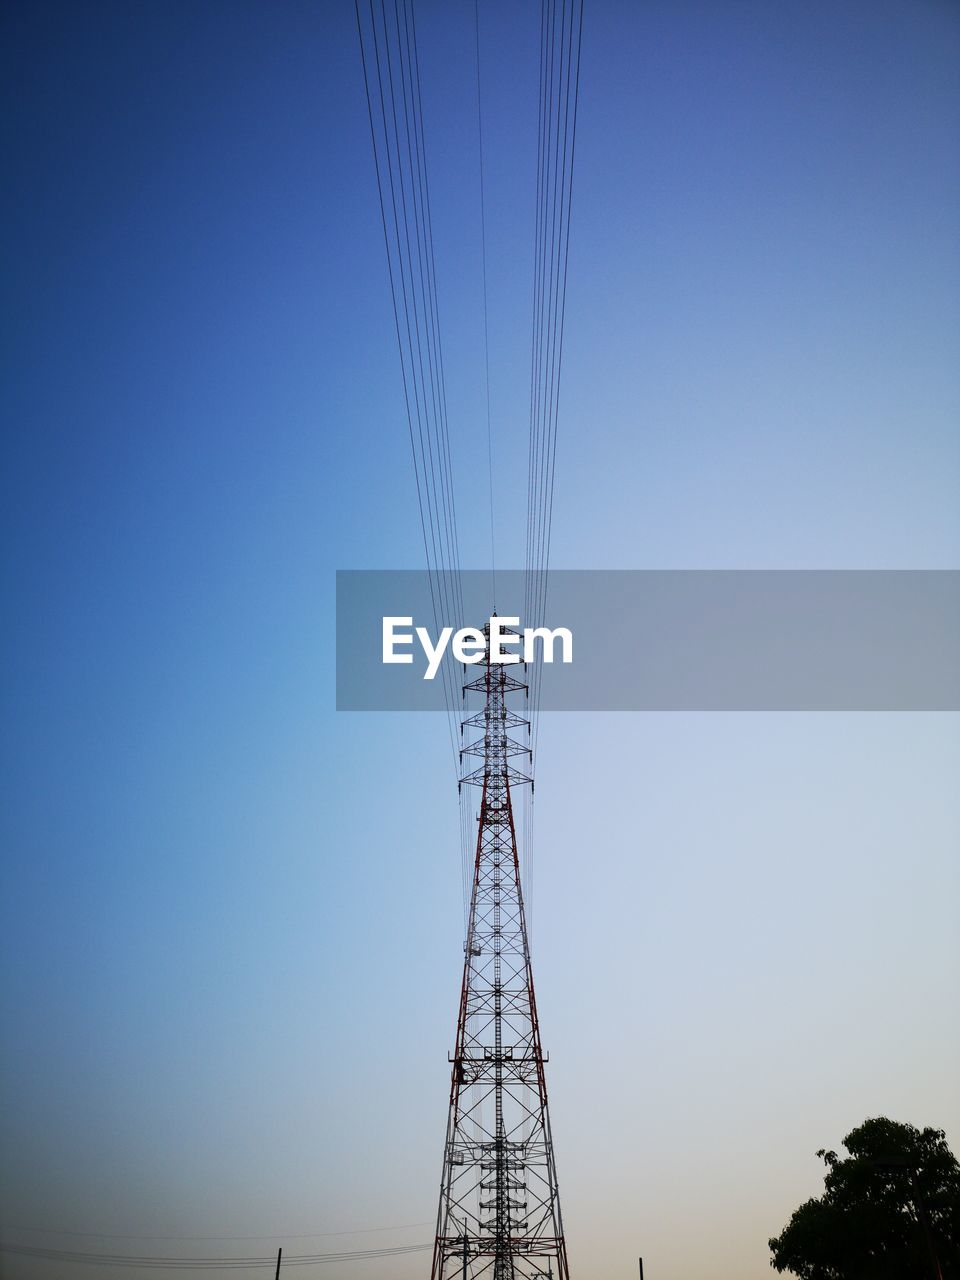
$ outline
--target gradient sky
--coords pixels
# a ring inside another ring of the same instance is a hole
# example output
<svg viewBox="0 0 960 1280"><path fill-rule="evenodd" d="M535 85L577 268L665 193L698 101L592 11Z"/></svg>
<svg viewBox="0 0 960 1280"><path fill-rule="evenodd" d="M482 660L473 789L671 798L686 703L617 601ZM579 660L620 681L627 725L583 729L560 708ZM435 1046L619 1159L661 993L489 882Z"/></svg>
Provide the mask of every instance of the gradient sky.
<svg viewBox="0 0 960 1280"><path fill-rule="evenodd" d="M4 194L3 564L2 1229L11 1241L128 1253L287 1252L427 1240L435 1213L462 948L456 791L441 719L334 713L333 592L337 567L420 568L422 555L353 8L350 3L10 3L2 16ZM960 568L960 9L949 3L587 2L553 544L555 567ZM956 715L670 715L544 717L536 805L535 958L563 1203L574 1277L631 1278L643 1253L649 1280L763 1280L768 1239L822 1182L815 1155L871 1114L942 1127L959 1150L960 726ZM522 568L534 220L539 6L484 0L481 11L498 559ZM416 11L463 564L484 567L488 541L472 4L421 1ZM315 1271L331 1280L423 1277L427 1254ZM8 1280L57 1280L87 1269L19 1260L4 1265ZM131 1238L239 1235L283 1240L188 1242ZM296 1233L398 1229L309 1241Z"/></svg>

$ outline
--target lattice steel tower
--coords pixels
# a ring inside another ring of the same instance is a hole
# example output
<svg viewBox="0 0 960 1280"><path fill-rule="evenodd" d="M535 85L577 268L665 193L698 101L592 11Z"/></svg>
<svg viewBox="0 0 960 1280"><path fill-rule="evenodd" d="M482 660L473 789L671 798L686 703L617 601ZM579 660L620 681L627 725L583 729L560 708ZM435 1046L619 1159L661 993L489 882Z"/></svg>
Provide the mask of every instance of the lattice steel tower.
<svg viewBox="0 0 960 1280"><path fill-rule="evenodd" d="M507 694L526 690L527 685L508 673L518 668L490 662L489 629L482 675L463 686L485 694L484 710L463 720L463 731L478 730L483 735L463 747L461 756L480 756L483 763L460 780L482 788L480 813L457 1032L431 1280L488 1277L493 1280L569 1280L561 1216L540 1037L521 883L510 787L533 781L510 763L514 757L530 755L529 749L509 736L510 731L529 728L529 723L506 706Z"/></svg>

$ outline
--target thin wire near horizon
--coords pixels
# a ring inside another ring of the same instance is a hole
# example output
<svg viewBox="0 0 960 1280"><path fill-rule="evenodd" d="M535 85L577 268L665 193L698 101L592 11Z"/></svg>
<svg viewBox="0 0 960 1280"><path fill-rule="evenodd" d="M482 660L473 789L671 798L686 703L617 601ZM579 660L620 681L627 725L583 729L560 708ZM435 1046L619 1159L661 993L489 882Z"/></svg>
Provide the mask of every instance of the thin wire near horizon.
<svg viewBox="0 0 960 1280"><path fill-rule="evenodd" d="M275 1240L308 1239L371 1234L412 1229L432 1225L432 1219L413 1223L330 1231L299 1233L278 1233L201 1235L183 1234L144 1234L102 1231L80 1231L61 1228L48 1228L10 1224L6 1230L26 1234L66 1236L105 1240L220 1242L240 1240Z"/></svg>
<svg viewBox="0 0 960 1280"><path fill-rule="evenodd" d="M117 1268L180 1271L207 1270L236 1271L272 1269L276 1267L278 1257L231 1257L227 1256L176 1258L148 1255L132 1255L78 1251L0 1244L0 1253L49 1261ZM433 1247L428 1242L409 1245L389 1246L372 1249L283 1256L281 1267L321 1265L337 1262L347 1262L399 1256L425 1251Z"/></svg>

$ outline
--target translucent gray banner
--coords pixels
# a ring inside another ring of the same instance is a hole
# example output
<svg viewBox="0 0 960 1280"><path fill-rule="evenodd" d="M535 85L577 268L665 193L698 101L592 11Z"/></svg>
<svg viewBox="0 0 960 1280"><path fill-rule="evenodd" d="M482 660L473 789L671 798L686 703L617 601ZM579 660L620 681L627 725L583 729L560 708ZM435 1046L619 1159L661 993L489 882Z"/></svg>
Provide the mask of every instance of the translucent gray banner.
<svg viewBox="0 0 960 1280"><path fill-rule="evenodd" d="M541 709L571 711L720 710L903 711L960 709L960 571L681 571L553 570L546 581L545 626L570 630L573 661L563 664L559 640L551 663L542 663L539 644L535 661L542 669ZM481 669L454 661L451 640L433 679L425 679L429 658L414 629L424 628L429 646L435 648L441 628L483 627L495 610L491 573L466 570L457 582L414 571L338 571L337 576L337 706L339 710L443 710L445 681L458 692L464 679L474 679ZM521 571L499 571L496 576L496 614L519 620L519 628L534 625L524 614L526 575ZM384 662L384 618L413 620L393 624L392 654L411 656L412 661ZM511 665L508 672L523 680L525 666Z"/></svg>

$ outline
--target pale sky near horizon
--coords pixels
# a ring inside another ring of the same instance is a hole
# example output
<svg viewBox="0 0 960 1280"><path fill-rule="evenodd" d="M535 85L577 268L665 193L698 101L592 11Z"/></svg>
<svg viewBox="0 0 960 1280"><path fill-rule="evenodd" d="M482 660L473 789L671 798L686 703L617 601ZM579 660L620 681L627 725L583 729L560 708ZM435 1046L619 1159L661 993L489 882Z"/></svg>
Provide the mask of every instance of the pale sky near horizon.
<svg viewBox="0 0 960 1280"><path fill-rule="evenodd" d="M121 1253L297 1253L428 1240L436 1208L462 948L456 789L442 722L431 715L338 715L334 709L333 593L336 568L420 568L422 554L353 7L348 1L7 4L2 15L4 198L3 723L0 1229L10 1242ZM552 563L560 568L960 568L960 8L946 3L586 2ZM693 714L545 716L536 797L534 961L573 1280L628 1279L642 1252L649 1280L764 1280L768 1240L823 1182L816 1156L871 1114L942 1128L959 1151L960 722L955 714ZM484 0L481 11L498 559L523 567L540 6ZM463 564L484 568L488 539L472 4L418 1L418 38ZM332 1280L418 1280L430 1255L297 1269ZM68 1280L87 1266L7 1256L3 1280Z"/></svg>

